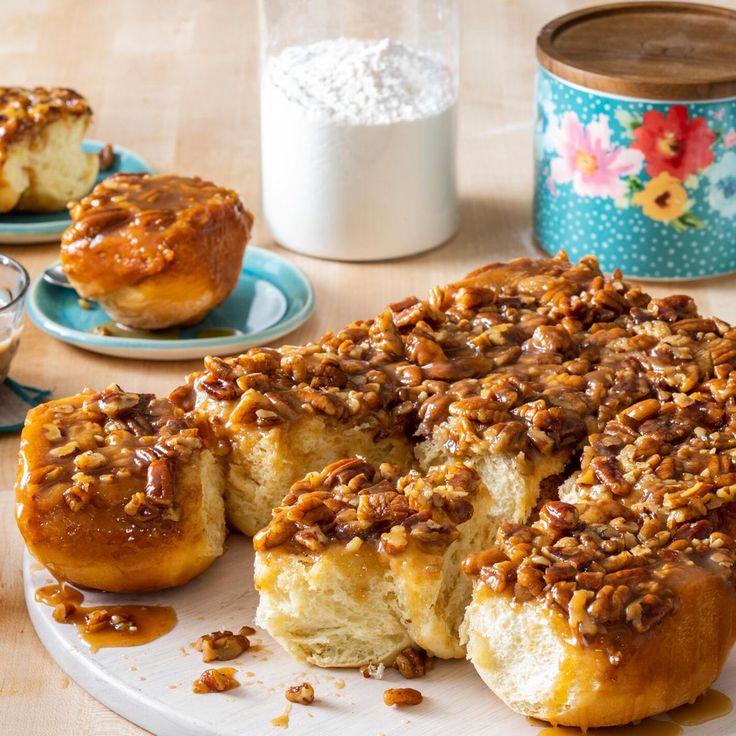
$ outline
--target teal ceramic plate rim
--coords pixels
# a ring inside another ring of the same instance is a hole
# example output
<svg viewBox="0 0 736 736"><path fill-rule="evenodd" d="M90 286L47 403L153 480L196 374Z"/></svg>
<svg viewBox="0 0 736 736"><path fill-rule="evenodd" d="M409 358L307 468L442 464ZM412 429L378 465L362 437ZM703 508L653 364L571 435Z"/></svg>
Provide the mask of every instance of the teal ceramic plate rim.
<svg viewBox="0 0 736 736"><path fill-rule="evenodd" d="M51 236L60 235L69 225L71 221L69 214L65 210L61 210L57 213L50 213L40 216L33 213L22 213L29 220L25 222L4 222L0 214L0 234L6 236L15 235L46 235ZM97 179L98 183L114 173L129 173L143 171L154 174L153 168L137 153L120 145L114 144L113 150L120 158L122 165L100 173ZM95 139L84 139L82 146L84 152L97 152L104 147L105 143ZM51 215L58 215L57 219L42 221L34 221L33 217L47 217Z"/></svg>
<svg viewBox="0 0 736 736"><path fill-rule="evenodd" d="M32 283L28 298L27 310L32 320L40 329L65 342L93 351L97 348L108 350L113 349L129 351L131 357L139 357L148 353L159 353L196 348L204 354L224 354L253 345L266 343L290 332L305 322L314 311L316 300L314 288L304 272L297 266L281 255L255 246L247 246L242 272L248 275L268 282L278 289L287 300L287 308L283 316L273 325L263 330L223 337L188 339L152 340L141 338L126 338L96 335L67 327L50 318L40 303L41 294L50 290L63 288L50 285L39 275Z"/></svg>

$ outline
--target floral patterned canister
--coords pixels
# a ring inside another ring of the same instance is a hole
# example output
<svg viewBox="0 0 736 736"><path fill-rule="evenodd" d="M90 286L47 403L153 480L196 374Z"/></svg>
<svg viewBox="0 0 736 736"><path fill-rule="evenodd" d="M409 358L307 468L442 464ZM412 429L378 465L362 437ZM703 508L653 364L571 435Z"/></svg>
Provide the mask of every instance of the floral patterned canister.
<svg viewBox="0 0 736 736"><path fill-rule="evenodd" d="M538 40L539 66L536 93L536 125L535 236L539 245L551 254L563 249L575 260L589 253L597 256L606 272L620 267L626 275L658 279L692 279L736 271L736 47L736 13L719 8L686 4L640 2L593 8L566 16L546 26ZM724 25L731 24L731 41L718 43L724 36ZM721 65L712 61L729 56Z"/></svg>

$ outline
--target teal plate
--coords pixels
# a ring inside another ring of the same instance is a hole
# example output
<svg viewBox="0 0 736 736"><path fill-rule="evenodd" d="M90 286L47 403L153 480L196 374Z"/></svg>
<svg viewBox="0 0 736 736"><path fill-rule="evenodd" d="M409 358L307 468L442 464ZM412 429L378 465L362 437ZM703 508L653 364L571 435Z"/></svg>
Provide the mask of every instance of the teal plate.
<svg viewBox="0 0 736 736"><path fill-rule="evenodd" d="M48 243L58 239L71 222L70 216L66 210L50 213L35 213L13 212L0 214L0 243L17 244ZM97 178L98 183L114 173L135 173L140 172L153 173L153 169L136 153L121 146L113 145L114 156L113 165L105 171L100 173ZM105 144L101 141L86 139L81 146L85 152L98 152Z"/></svg>
<svg viewBox="0 0 736 736"><path fill-rule="evenodd" d="M92 329L111 324L110 319L101 307L93 303L84 309L75 290L49 284L40 277L33 282L28 297L28 313L35 324L49 334L65 342L90 351L117 357L163 361L201 358L207 355L226 355L240 352L252 346L266 344L290 332L305 322L314 310L315 302L314 289L304 273L282 256L250 245L246 251L243 267L236 289L231 296L197 325L152 333L110 336L92 333Z"/></svg>

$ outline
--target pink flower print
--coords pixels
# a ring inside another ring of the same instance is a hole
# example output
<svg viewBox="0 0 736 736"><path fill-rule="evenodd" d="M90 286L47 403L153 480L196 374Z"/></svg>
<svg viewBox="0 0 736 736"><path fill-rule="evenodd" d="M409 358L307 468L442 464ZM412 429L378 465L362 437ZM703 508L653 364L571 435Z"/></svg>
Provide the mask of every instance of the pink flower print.
<svg viewBox="0 0 736 736"><path fill-rule="evenodd" d="M726 111L725 108L720 108L719 110L715 112L713 116L717 120L723 120Z"/></svg>
<svg viewBox="0 0 736 736"><path fill-rule="evenodd" d="M566 112L562 117L561 128L557 146L557 157L551 161L551 179L557 183L572 182L574 190L579 196L621 198L626 194L626 183L621 177L637 174L641 170L644 160L643 154L637 150L623 147L613 148L611 141L611 132L606 115L600 115L583 128L575 112Z"/></svg>
<svg viewBox="0 0 736 736"><path fill-rule="evenodd" d="M729 130L723 137L723 141L726 147L730 149L736 144L736 130Z"/></svg>

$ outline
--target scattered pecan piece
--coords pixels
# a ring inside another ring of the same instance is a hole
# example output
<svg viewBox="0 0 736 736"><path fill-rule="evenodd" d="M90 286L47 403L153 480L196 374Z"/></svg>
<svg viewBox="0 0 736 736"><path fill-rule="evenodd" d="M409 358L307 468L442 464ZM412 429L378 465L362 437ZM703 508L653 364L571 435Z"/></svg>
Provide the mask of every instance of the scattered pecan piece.
<svg viewBox="0 0 736 736"><path fill-rule="evenodd" d="M385 665L382 663L371 663L360 668L360 671L364 678L382 680L385 670Z"/></svg>
<svg viewBox="0 0 736 736"><path fill-rule="evenodd" d="M114 165L115 155L112 144L107 143L98 151L99 163L99 171L103 172L107 171Z"/></svg>
<svg viewBox="0 0 736 736"><path fill-rule="evenodd" d="M424 676L433 666L433 658L427 654L424 650L419 650L412 647L406 647L395 659L393 666L405 679L412 679Z"/></svg>
<svg viewBox="0 0 736 736"><path fill-rule="evenodd" d="M412 706L420 704L423 699L421 692L412 688L389 688L384 693L384 703L388 706Z"/></svg>
<svg viewBox="0 0 736 736"><path fill-rule="evenodd" d="M289 687L285 692L285 696L288 701L302 705L310 705L314 702L315 694L313 686L308 681L300 684Z"/></svg>
<svg viewBox="0 0 736 736"><path fill-rule="evenodd" d="M233 668L227 668L209 669L205 670L193 684L193 693L202 694L217 692L224 692L239 687L240 683L235 678L236 670Z"/></svg>
<svg viewBox="0 0 736 736"><path fill-rule="evenodd" d="M234 659L250 648L250 642L247 636L255 632L251 627L241 627L239 634L234 634L231 630L217 631L199 637L193 645L196 650L202 653L202 658L205 663L217 660L224 661Z"/></svg>

